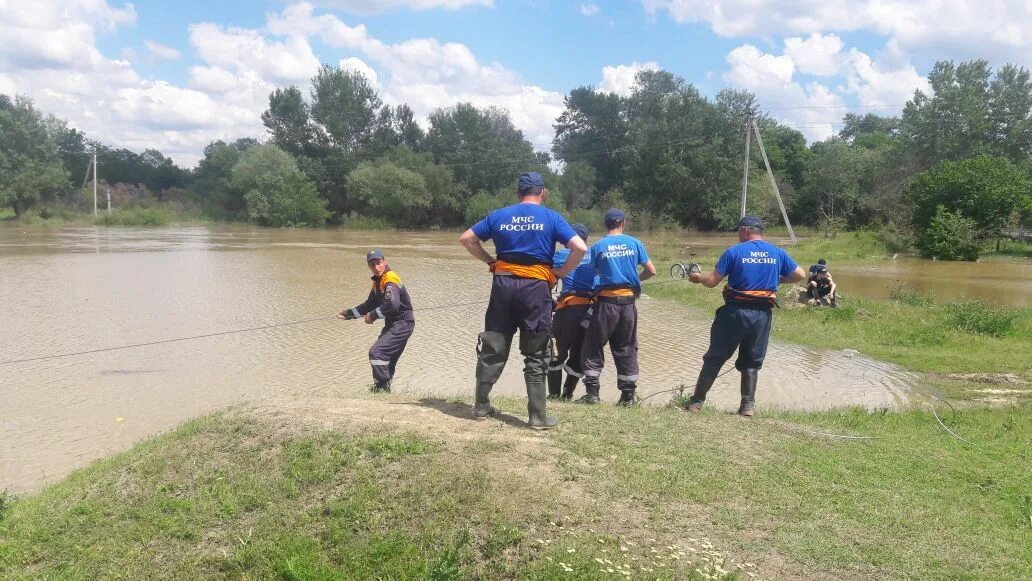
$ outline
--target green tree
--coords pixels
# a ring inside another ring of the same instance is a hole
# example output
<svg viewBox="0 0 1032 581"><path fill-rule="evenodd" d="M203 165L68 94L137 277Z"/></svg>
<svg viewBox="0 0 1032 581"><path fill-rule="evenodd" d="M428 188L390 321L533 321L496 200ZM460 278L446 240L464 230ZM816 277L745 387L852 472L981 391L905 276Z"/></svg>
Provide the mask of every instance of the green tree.
<svg viewBox="0 0 1032 581"><path fill-rule="evenodd" d="M573 90L564 99L565 109L554 124L555 136L552 150L556 158L568 164L577 163L587 164L595 170L594 190L599 193L622 185L623 178L622 173L623 167L622 150L628 145L629 129L626 113L627 101L616 94L598 91L591 87L582 87Z"/></svg>
<svg viewBox="0 0 1032 581"><path fill-rule="evenodd" d="M285 151L295 156L300 156L309 151L313 145L314 132L311 123L309 107L305 101L301 92L297 87L293 86L284 89L276 89L269 95L269 108L263 112L261 118L263 123L272 137L272 142Z"/></svg>
<svg viewBox="0 0 1032 581"><path fill-rule="evenodd" d="M928 229L941 207L950 212L954 212L973 221L981 239L987 239L999 236L1002 230L1014 224L1018 213L1027 203L1031 190L1028 176L1004 158L983 156L955 162L945 161L915 177L908 189L907 196L913 207L913 224L920 232Z"/></svg>
<svg viewBox="0 0 1032 581"><path fill-rule="evenodd" d="M811 223L820 224L827 235L833 235L844 228L850 222L859 199L860 189L860 177L864 170L865 160L862 152L840 139L834 137L812 146L812 155L808 161L805 171L805 184L795 202L795 213Z"/></svg>
<svg viewBox="0 0 1032 581"><path fill-rule="evenodd" d="M268 226L278 226L321 225L330 214L326 209L326 201L318 197L315 187L298 169L295 160L286 152L274 145L269 144L251 147L233 167L231 181L233 188L243 192L249 220Z"/></svg>
<svg viewBox="0 0 1032 581"><path fill-rule="evenodd" d="M316 140L340 152L349 153L356 151L369 142L376 128L382 101L369 81L362 73L328 65L323 65L312 80L310 117L315 124Z"/></svg>
<svg viewBox="0 0 1032 581"><path fill-rule="evenodd" d="M468 103L461 103L452 107L436 110L430 114L430 127L426 139L427 148L432 154L435 162L449 167L466 198L480 191L493 192L503 188L514 190L518 174L529 169L547 169L542 160L534 151L531 143L525 139L523 133L514 126L507 111L493 107L480 109Z"/></svg>
<svg viewBox="0 0 1032 581"><path fill-rule="evenodd" d="M927 228L923 230L917 239L916 245L921 255L927 258L936 258L946 260L977 260L979 254L980 238L977 226L974 220L965 217L959 212L952 212L939 205Z"/></svg>
<svg viewBox="0 0 1032 581"><path fill-rule="evenodd" d="M362 204L363 211L371 215L386 220L395 226L406 227L421 225L432 202L427 191L426 181L420 173L399 167L387 159L380 159L373 162L362 162L349 176L350 188L356 200Z"/></svg>
<svg viewBox="0 0 1032 581"><path fill-rule="evenodd" d="M567 210L571 211L591 207L595 198L596 190L596 170L591 164L581 161L577 161L567 165L562 175L558 180L560 190L562 191Z"/></svg>
<svg viewBox="0 0 1032 581"><path fill-rule="evenodd" d="M53 124L48 122L26 97L17 96L13 101L5 97L0 102L0 206L11 206L18 218L38 203L55 200L58 194L67 187L69 176L62 165Z"/></svg>

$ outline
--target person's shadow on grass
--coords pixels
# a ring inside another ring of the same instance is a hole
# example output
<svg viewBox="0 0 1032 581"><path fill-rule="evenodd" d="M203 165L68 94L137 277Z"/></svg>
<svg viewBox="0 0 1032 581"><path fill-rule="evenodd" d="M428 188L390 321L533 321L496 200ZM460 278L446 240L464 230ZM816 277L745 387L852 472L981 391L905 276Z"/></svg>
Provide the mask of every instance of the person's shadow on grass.
<svg viewBox="0 0 1032 581"><path fill-rule="evenodd" d="M464 420L477 421L482 420L474 420L473 415L473 408L469 403L448 401L436 398L423 398L416 402L402 402L398 405L413 405L435 409L447 415ZM498 411L493 415L483 421L500 421L508 425L515 427L528 427L527 422L514 416Z"/></svg>

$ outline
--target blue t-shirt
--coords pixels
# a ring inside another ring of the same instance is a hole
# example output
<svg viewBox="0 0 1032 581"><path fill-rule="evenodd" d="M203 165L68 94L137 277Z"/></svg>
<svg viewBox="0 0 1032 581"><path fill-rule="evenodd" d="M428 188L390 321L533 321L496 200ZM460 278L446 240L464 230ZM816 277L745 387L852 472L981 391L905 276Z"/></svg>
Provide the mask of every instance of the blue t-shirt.
<svg viewBox="0 0 1032 581"><path fill-rule="evenodd" d="M622 234L604 236L591 247L592 262L599 276L599 288L604 289L609 288L630 287L637 291L641 291L641 283L637 267L648 262L649 258L644 247L640 241L630 236Z"/></svg>
<svg viewBox="0 0 1032 581"><path fill-rule="evenodd" d="M590 292L598 285L598 277L591 259L591 254L590 249L585 254L580 263L574 270L563 279L562 293L575 292ZM568 249L564 248L556 251L553 263L553 268L561 268L565 263L570 253Z"/></svg>
<svg viewBox="0 0 1032 581"><path fill-rule="evenodd" d="M763 240L752 240L735 245L724 251L714 267L716 271L728 277L728 285L733 289L741 291L777 291L780 276L787 276L796 270L797 265L784 250Z"/></svg>
<svg viewBox="0 0 1032 581"><path fill-rule="evenodd" d="M492 238L499 259L520 264L552 264L556 243L567 244L576 234L564 218L556 212L539 204L522 203L496 210L472 227L474 233L482 242Z"/></svg>

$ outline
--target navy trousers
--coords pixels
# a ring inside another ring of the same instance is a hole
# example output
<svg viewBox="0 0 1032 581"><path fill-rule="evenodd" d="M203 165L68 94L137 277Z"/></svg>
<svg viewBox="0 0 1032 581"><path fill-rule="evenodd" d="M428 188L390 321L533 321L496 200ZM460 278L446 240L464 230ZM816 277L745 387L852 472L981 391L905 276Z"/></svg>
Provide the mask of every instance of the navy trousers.
<svg viewBox="0 0 1032 581"><path fill-rule="evenodd" d="M397 320L385 326L381 332L379 338L369 350L369 358L375 383L380 386L385 385L393 378L397 364L414 330L414 320Z"/></svg>
<svg viewBox="0 0 1032 581"><path fill-rule="evenodd" d="M594 313L586 333L583 347L584 371L585 377L599 378L604 365L603 347L609 345L617 371L617 381L635 383L639 377L636 303L632 300L600 298L594 307Z"/></svg>
<svg viewBox="0 0 1032 581"><path fill-rule="evenodd" d="M576 377L583 377L583 363L582 348L586 330L581 324L590 305L575 305L566 307L556 312L553 319L553 335L555 339L557 354L550 364L549 371L565 370L569 375Z"/></svg>
<svg viewBox="0 0 1032 581"><path fill-rule="evenodd" d="M734 366L739 370L761 368L766 355L772 321L771 308L766 306L736 305L730 304L718 308L710 332L710 346L704 357L702 376L715 377L725 362L738 350L738 357Z"/></svg>

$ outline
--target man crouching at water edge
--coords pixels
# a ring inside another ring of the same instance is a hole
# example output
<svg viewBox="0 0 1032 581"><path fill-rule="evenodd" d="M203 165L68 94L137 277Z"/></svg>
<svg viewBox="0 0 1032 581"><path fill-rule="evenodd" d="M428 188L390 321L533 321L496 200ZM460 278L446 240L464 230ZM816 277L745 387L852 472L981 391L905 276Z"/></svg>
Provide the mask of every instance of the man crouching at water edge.
<svg viewBox="0 0 1032 581"><path fill-rule="evenodd" d="M549 366L548 379L549 399L571 400L577 384L583 375L582 349L589 313L594 300L594 294L598 279L589 251L584 256L580 263L562 282L562 291L556 302L553 318L553 335L555 339L557 354ZM553 267L561 267L567 262L570 251L562 248L554 256ZM571 227L586 244L588 240L588 228L582 224L575 224ZM568 374L564 385L562 377L564 369Z"/></svg>
<svg viewBox="0 0 1032 581"><path fill-rule="evenodd" d="M353 308L346 309L337 315L338 319L350 320L363 317L366 324L371 324L379 319L384 319L385 325L378 339L369 351L369 356L374 383L370 391L389 393L396 366L414 329L414 318L412 304L407 290L396 273L390 269L382 252L374 250L366 254L367 264L372 274L372 288L365 302Z"/></svg>
<svg viewBox="0 0 1032 581"><path fill-rule="evenodd" d="M625 214L617 209L610 209L603 218L608 233L591 247L592 262L599 276L596 302L583 347L585 395L578 402L596 404L600 402L600 375L604 364L603 349L609 343L617 371L617 384L621 394L618 405L631 406L635 403L636 384L639 376L636 301L641 292L641 282L655 275L656 269L639 240L623 233L625 225ZM638 271L638 266L643 266L642 272Z"/></svg>
<svg viewBox="0 0 1032 581"><path fill-rule="evenodd" d="M490 391L505 367L515 330L520 330L520 351L524 356L524 375L528 397L529 426L536 429L554 428L559 420L546 414L546 375L548 364L552 317L551 288L579 265L586 250L585 244L561 215L541 205L548 195L542 176L534 171L520 175L517 191L519 203L493 212L464 233L459 240L470 254L488 265L494 276L485 319L485 330L478 339L474 419L483 419L496 413L489 400ZM553 269L552 265L557 241L569 248L570 254L562 267ZM481 243L489 239L493 241L497 254L497 259L487 253Z"/></svg>
<svg viewBox="0 0 1032 581"><path fill-rule="evenodd" d="M763 240L764 225L757 216L745 216L739 221L737 228L739 244L728 248L720 257L713 272L708 274L696 273L689 274L689 281L713 288L727 275L728 281L723 290L725 305L718 309L710 330L710 344L694 392L685 408L692 413L701 410L707 394L723 365L737 349L739 353L735 366L741 373L741 401L738 414L752 418L758 374L766 354L772 321L772 307L777 306L777 290L779 283L797 282L806 277L805 273L785 251Z"/></svg>

